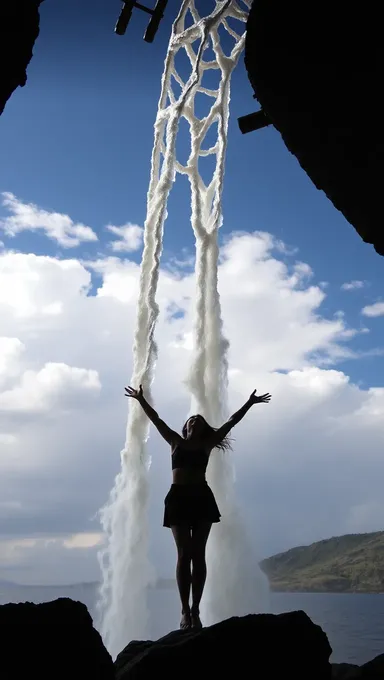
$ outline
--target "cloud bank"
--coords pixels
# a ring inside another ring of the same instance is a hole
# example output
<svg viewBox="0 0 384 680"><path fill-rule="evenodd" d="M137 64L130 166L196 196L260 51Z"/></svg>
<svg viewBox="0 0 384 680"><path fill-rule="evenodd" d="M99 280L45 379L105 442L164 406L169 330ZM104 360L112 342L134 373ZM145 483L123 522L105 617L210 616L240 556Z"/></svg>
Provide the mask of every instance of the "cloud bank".
<svg viewBox="0 0 384 680"><path fill-rule="evenodd" d="M107 498L120 465L119 453L123 445L128 404L122 392L131 375L131 354L140 268L128 258L102 257L92 262L4 251L0 252L0 577L27 583L65 583L99 578L96 554L101 539L96 513ZM342 313L328 319L322 312L326 294L308 265L291 259L291 265L283 264L281 246L267 232L233 233L221 247L219 280L225 332L230 342L230 408L236 410L255 388L273 393L271 404L256 406L233 432L237 493L252 538L261 556L335 534L382 529L384 502L382 498L384 417L384 385L361 389L340 368L340 361L359 356L349 345L358 341L359 331L349 327ZM154 388L156 407L173 428L180 428L190 405L183 383L191 358L194 276L174 263L171 268L164 266L160 276L158 297L161 313L157 334L160 351ZM154 559L160 576L173 575L174 551L169 533L162 526L163 498L171 481L168 446L151 430L151 522ZM95 271L100 282L96 290L90 286Z"/></svg>

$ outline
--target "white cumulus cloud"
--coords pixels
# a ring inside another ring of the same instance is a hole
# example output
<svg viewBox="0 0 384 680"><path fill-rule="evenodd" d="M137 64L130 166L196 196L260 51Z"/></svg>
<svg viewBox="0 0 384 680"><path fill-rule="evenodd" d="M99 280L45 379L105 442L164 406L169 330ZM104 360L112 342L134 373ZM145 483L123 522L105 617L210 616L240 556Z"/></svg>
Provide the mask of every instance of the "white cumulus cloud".
<svg viewBox="0 0 384 680"><path fill-rule="evenodd" d="M24 231L33 231L40 230L44 232L47 237L55 241L64 248L76 247L83 242L97 241L97 236L91 228L81 223L76 223L67 215L62 213L52 212L42 209L32 203L25 203L19 199L11 192L2 192L2 204L10 214L6 217L0 218L0 226L6 235L13 237Z"/></svg>
<svg viewBox="0 0 384 680"><path fill-rule="evenodd" d="M368 317L375 317L384 316L384 302L376 302L376 303L366 306L362 309L362 314Z"/></svg>
<svg viewBox="0 0 384 680"><path fill-rule="evenodd" d="M19 339L14 337L0 337L0 387L10 378L19 374L19 364L20 358L25 349L25 347Z"/></svg>
<svg viewBox="0 0 384 680"><path fill-rule="evenodd" d="M106 229L119 238L109 243L110 248L115 252L132 252L136 251L141 247L143 239L143 228L134 224L128 223L121 226L107 225Z"/></svg>
<svg viewBox="0 0 384 680"><path fill-rule="evenodd" d="M40 583L92 580L100 576L96 556L100 527L94 515L107 499L120 465L120 451L124 442L128 403L122 391L130 379L140 266L126 258L106 257L90 262L1 251L0 275L8 293L0 297L2 363L0 369L4 382L0 387L0 567L3 578ZM363 390L340 367L341 360L359 355L349 345L360 337L341 314L328 318L323 311L327 293L315 281L316 273L303 263L286 264L288 256L268 233L234 234L226 239L220 253L219 281L225 333L230 342L229 405L234 412L255 388L273 393L271 404L256 406L233 432L237 495L252 537L257 537L259 554L264 555L336 534L381 528L384 508L382 497L384 384ZM173 428L180 429L190 405L183 383L191 360L191 332L194 316L195 276L174 261L171 269L162 268L158 293L160 317L156 333L159 353L153 390L156 409ZM153 552L160 576L170 576L175 566L170 534L162 526L163 499L171 480L169 450L158 434L152 430L148 445L152 456L150 525ZM91 271L100 274L99 288L90 295Z"/></svg>
<svg viewBox="0 0 384 680"><path fill-rule="evenodd" d="M54 408L58 410L67 406L75 407L77 398L83 393L87 394L99 391L101 387L97 371L69 366L63 363L47 363L40 371L26 370L22 375L18 384L6 391L0 392L0 412L23 412L32 413L47 412Z"/></svg>
<svg viewBox="0 0 384 680"><path fill-rule="evenodd" d="M28 254L3 251L0 258L0 304L3 315L19 318L25 317L59 315L63 311L63 303L70 308L74 299L81 295L85 295L89 289L91 282L90 273L75 259L60 260L46 256L37 256L32 253Z"/></svg>
<svg viewBox="0 0 384 680"><path fill-rule="evenodd" d="M361 289L365 286L365 282L360 280L351 280L353 281L343 283L340 288L345 291L349 291Z"/></svg>

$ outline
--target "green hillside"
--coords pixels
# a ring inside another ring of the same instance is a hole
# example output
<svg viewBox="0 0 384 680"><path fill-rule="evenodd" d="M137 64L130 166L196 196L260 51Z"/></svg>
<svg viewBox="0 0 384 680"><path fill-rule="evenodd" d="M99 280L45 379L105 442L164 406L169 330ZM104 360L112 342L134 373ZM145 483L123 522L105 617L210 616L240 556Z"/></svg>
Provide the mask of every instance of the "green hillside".
<svg viewBox="0 0 384 680"><path fill-rule="evenodd" d="M384 592L384 531L374 533L345 535L321 541L308 546L300 546L263 560L260 565L269 578L271 588L276 591L317 592L366 592L375 593Z"/></svg>

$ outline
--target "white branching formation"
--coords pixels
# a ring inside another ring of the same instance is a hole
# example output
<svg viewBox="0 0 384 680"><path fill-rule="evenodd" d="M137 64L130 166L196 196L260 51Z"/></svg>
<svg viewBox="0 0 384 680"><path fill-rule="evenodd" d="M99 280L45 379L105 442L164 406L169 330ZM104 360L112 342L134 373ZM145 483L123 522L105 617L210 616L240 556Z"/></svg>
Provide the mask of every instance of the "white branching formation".
<svg viewBox="0 0 384 680"><path fill-rule="evenodd" d="M133 357L132 386L143 384L146 396L151 400L151 388L157 356L157 347L154 335L159 313L156 296L168 197L177 172L187 175L191 186L191 222L196 240L196 301L193 362L186 382L190 390L194 409L200 412L215 426L226 417L227 363L228 343L223 334L218 286L218 248L217 235L222 219L221 204L226 151L231 75L244 46L244 30L250 1L218 0L210 16L200 17L192 0L184 0L173 26L166 59L156 120L149 186ZM102 636L113 657L133 638L145 638L148 633L147 589L155 574L149 560L148 515L149 493L148 471L150 463L146 445L149 431L147 419L137 402L130 402L125 445L121 453L121 468L107 503L100 512L105 541L100 557L102 576L99 605ZM208 557L209 577L205 599L207 623L250 610L250 577L255 590L255 566L250 562L243 529L234 498L233 477L229 454L215 453L207 471L224 518L211 535ZM176 143L181 117L189 123L191 145L188 161L184 166L176 159ZM199 161L208 155L216 159L211 181L205 184L199 171ZM197 93L213 100L209 113L200 119L195 112L195 100ZM175 57L183 49L190 63L190 75L182 78L175 68ZM205 74L213 71L219 71L219 84L215 89L204 86ZM217 126L217 142L204 149L205 138ZM205 61L204 54L209 49L215 57Z"/></svg>

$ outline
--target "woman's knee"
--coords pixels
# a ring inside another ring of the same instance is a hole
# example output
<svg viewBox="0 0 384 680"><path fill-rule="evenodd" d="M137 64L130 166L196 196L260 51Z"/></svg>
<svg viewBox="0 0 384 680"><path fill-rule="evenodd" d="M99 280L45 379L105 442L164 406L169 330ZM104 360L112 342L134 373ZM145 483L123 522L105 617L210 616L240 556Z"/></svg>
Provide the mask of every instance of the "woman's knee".
<svg viewBox="0 0 384 680"><path fill-rule="evenodd" d="M192 558L192 551L190 542L182 545L178 546L177 550L178 552L178 560L182 562L191 562Z"/></svg>
<svg viewBox="0 0 384 680"><path fill-rule="evenodd" d="M190 531L188 527L180 526L174 526L172 530L176 545L178 558L178 561L182 560L182 562L191 560L191 538Z"/></svg>
<svg viewBox="0 0 384 680"><path fill-rule="evenodd" d="M204 569L206 565L205 554L205 548L201 548L200 546L196 547L192 546L191 555L191 560L194 568L197 569Z"/></svg>

